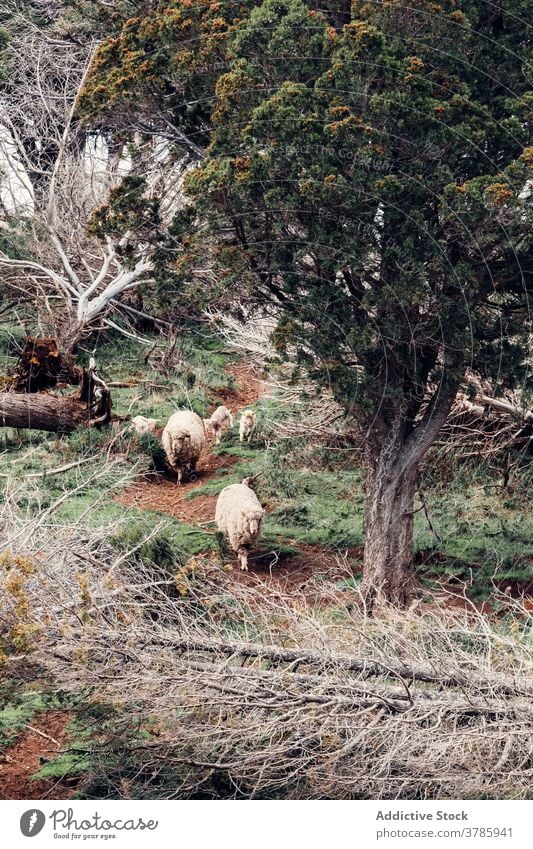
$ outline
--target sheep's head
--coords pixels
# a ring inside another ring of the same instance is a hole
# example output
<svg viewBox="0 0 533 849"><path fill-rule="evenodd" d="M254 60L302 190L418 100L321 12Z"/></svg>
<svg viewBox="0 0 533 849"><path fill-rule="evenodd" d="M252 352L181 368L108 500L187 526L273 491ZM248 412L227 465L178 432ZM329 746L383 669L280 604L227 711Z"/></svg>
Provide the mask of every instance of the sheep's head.
<svg viewBox="0 0 533 849"><path fill-rule="evenodd" d="M248 517L248 527L250 535L257 535L260 531L263 515L261 514L256 514Z"/></svg>
<svg viewBox="0 0 533 849"><path fill-rule="evenodd" d="M257 517L252 517L249 521L249 529L252 534L256 534L257 533L259 529L260 521Z"/></svg>
<svg viewBox="0 0 533 849"><path fill-rule="evenodd" d="M172 435L172 442L173 448L176 453L180 453L182 451L190 444L191 436L189 431L182 430Z"/></svg>

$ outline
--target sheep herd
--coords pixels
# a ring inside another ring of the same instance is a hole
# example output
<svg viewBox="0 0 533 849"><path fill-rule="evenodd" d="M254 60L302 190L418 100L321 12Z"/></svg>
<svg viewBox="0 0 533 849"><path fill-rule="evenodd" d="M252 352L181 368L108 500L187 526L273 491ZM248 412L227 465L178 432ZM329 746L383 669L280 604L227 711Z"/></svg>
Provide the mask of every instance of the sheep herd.
<svg viewBox="0 0 533 849"><path fill-rule="evenodd" d="M234 426L234 419L230 410L222 405L213 412L210 418L205 420L190 410L177 410L169 419L162 433L162 444L168 463L177 476L177 482L180 486L186 475L190 478L195 472L198 461L206 445L206 431L211 430L216 444L220 444L222 432ZM261 534L263 518L265 512L252 487L254 478L245 478L242 483L228 485L218 495L215 512L215 523L228 540L231 548L237 556L241 571L248 571L248 554L257 542ZM239 427L239 440L250 442L256 427L256 416L253 410L247 409L242 412ZM132 428L139 436L156 430L157 423L155 419L148 419L143 416L136 416L131 423Z"/></svg>

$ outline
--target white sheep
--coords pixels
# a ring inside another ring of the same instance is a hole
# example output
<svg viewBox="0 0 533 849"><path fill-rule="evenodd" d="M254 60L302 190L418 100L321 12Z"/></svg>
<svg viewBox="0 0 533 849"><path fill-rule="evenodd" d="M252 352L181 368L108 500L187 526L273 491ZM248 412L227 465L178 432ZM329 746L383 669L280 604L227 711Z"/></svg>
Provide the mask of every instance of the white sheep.
<svg viewBox="0 0 533 849"><path fill-rule="evenodd" d="M204 425L202 419L192 411L186 410L179 410L171 416L163 431L162 438L162 443L168 462L177 474L178 485L182 483L185 470L190 474L195 471L196 465L206 442Z"/></svg>
<svg viewBox="0 0 533 849"><path fill-rule="evenodd" d="M145 435L143 434L154 432L157 425L157 420L150 418L145 418L142 414L134 417L131 421L131 428L139 435Z"/></svg>
<svg viewBox="0 0 533 849"><path fill-rule="evenodd" d="M232 427L234 421L232 413L227 407L222 405L220 406L214 411L209 419L204 420L204 425L211 429L215 438L215 444L220 444L220 434L225 430Z"/></svg>
<svg viewBox="0 0 533 849"><path fill-rule="evenodd" d="M256 427L256 413L251 409L247 409L242 412L240 421L239 432L239 439L242 444L246 438L249 444Z"/></svg>
<svg viewBox="0 0 533 849"><path fill-rule="evenodd" d="M245 478L241 484L232 484L225 487L220 493L217 500L215 514L215 519L218 529L227 536L231 548L237 554L241 571L248 571L248 558L249 552L261 535L263 518L265 512L250 484L252 478Z"/></svg>

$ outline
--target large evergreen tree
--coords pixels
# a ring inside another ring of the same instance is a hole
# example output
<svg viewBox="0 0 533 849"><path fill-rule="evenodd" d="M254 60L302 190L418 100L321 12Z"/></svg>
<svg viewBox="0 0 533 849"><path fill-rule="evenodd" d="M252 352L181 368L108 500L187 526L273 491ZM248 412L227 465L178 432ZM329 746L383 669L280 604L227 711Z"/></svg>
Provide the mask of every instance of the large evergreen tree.
<svg viewBox="0 0 533 849"><path fill-rule="evenodd" d="M230 256L245 278L253 280L250 298L278 309L277 347L291 346L316 380L332 388L337 399L360 419L365 434L366 480L364 590L370 603L381 597L403 603L412 589L413 505L420 465L446 419L467 368L491 376L499 385L517 377L525 365L531 250L530 176L533 152L527 145L532 97L527 74L529 40L524 36L532 5L531 0L509 0L505 3L472 0L357 2L314 10L302 0L267 0L250 8L172 0L153 4L136 19L129 19L103 48L87 92L84 111L146 115L146 103L159 104L151 113L201 150L202 163L191 175L187 184L212 238L220 240L220 264ZM110 108L103 100L114 82Z"/></svg>

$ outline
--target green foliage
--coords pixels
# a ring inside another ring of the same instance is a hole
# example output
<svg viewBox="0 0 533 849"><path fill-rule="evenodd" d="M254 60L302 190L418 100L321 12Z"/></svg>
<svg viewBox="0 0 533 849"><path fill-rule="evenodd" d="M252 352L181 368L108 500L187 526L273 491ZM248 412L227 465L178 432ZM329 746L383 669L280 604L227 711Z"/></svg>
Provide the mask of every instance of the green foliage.
<svg viewBox="0 0 533 849"><path fill-rule="evenodd" d="M168 536L162 532L145 541L146 533L144 528L137 526L130 526L120 532L118 536L111 538L111 543L124 550L131 550L136 549L136 555L143 561L150 561L157 566L169 570L174 565L177 554Z"/></svg>
<svg viewBox="0 0 533 849"><path fill-rule="evenodd" d="M226 64L225 48L227 35L233 21L245 11L245 4L233 2L221 3L208 0L192 3L185 0L166 0L149 5L121 3L99 23L106 36L93 63L85 91L79 101L79 111L82 116L103 115L112 123L126 106L133 111L143 102L150 100L155 113L164 99L165 120L193 135L197 145L208 140L204 127L211 108L209 98L221 68Z"/></svg>
<svg viewBox="0 0 533 849"><path fill-rule="evenodd" d="M148 6L119 4L89 77L79 108L87 120L105 121L117 132L150 114L153 127L174 126L180 156L184 149L201 162L187 176L186 187L195 204L179 213L158 253L157 289L165 299L174 285L176 302L186 293L195 309L210 298L204 286L187 282L209 253L226 300L278 308L279 320L273 339L279 358L295 352L296 363L320 386L327 386L347 411L358 418L368 433L367 447L375 456L393 440L396 447L393 463L417 464L435 437L467 368L490 378L496 386L521 384L527 375L528 304L531 298L532 222L531 193L525 192L533 161L527 129L532 95L524 70L529 59L522 29L531 9L530 0L514 0L504 9L489 10L484 0L470 0L458 9L454 0L419 0L407 10L404 4L353 2L349 11L327 3L319 12L303 0L273 0L241 5L173 0ZM301 479L269 461L263 462L279 488L271 521L295 534L347 544L360 540L361 522L350 524L350 507L304 492L305 510L290 524L291 509L301 510ZM177 400L205 414L206 404L187 378ZM325 458L300 445L298 461L316 472ZM267 446L270 422L265 418L255 444ZM212 480L205 491L213 492L234 476ZM428 538L416 514L417 537ZM342 467L342 457L336 457L329 468Z"/></svg>
<svg viewBox="0 0 533 849"><path fill-rule="evenodd" d="M0 26L0 85L7 79L9 71L9 63L6 59L5 54L5 50L10 40L10 33L4 26Z"/></svg>
<svg viewBox="0 0 533 849"><path fill-rule="evenodd" d="M252 270L265 298L278 299L287 310L275 336L280 349L295 341L317 380L329 382L342 402L372 412L386 404L395 409L404 395L408 402L407 421L413 423L427 378L457 379L465 359L512 370L522 358L522 347L513 343L491 358L503 335L518 334L525 289L520 271L530 255L523 188L531 162L525 147L527 97L522 76L520 20L527 18L527 3L514 2L512 14L487 17L484 3L469 3L462 12L452 4L421 3L411 16L395 5L353 4L351 20L342 28L334 11L315 12L298 0L266 1L227 25L228 7L175 4L127 20L103 48L87 90L113 91L113 76L122 72L126 95L145 90L142 75L147 72L154 86L172 80L183 98L183 85L188 86L213 126L207 158L187 182L215 233L224 214L235 227L235 246L244 249L238 271ZM196 79L196 59L187 52L195 38L202 38L202 80ZM191 254L191 210L187 210L187 227L175 231ZM219 252L221 271L229 272L226 238ZM379 278L371 262L378 240L382 251ZM185 131L193 126L176 108L173 121ZM383 339L389 340L386 370L382 358ZM444 372L438 362L443 349L447 354ZM299 237L287 238L287 221ZM188 30L186 49L180 40L184 27ZM451 355L459 345L466 357ZM150 49L155 36L161 50ZM486 307L496 281L496 295Z"/></svg>
<svg viewBox="0 0 533 849"><path fill-rule="evenodd" d="M137 436L141 450L146 454L151 457L151 465L154 471L159 472L163 472L169 467L166 459L166 455L161 442L153 433L147 433Z"/></svg>
<svg viewBox="0 0 533 849"><path fill-rule="evenodd" d="M56 758L45 763L31 778L35 780L49 779L56 780L63 780L68 777L73 777L78 775L82 775L88 771L91 765L91 761L89 757L80 755L76 753L67 751Z"/></svg>
<svg viewBox="0 0 533 849"><path fill-rule="evenodd" d="M119 185L110 191L105 205L94 212L87 226L87 232L102 239L114 236L118 238L122 237L125 232L135 233L137 240L148 237L154 239L159 225L159 201L155 199L148 200L145 195L146 187L146 182L143 177L135 175L127 175ZM129 250L133 253L134 249L130 246ZM129 259L126 252L124 259Z"/></svg>
<svg viewBox="0 0 533 849"><path fill-rule="evenodd" d="M16 695L11 695L5 705L0 711L0 748L10 745L24 728L27 723L38 713L56 706L57 702L53 695L42 694L30 691Z"/></svg>

